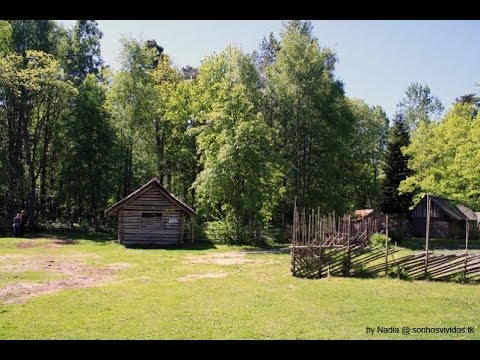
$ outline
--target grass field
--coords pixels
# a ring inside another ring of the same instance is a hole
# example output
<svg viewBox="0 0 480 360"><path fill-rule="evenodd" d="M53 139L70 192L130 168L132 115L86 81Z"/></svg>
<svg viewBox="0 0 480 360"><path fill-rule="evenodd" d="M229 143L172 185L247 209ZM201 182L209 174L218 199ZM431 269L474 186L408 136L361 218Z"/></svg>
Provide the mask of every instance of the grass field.
<svg viewBox="0 0 480 360"><path fill-rule="evenodd" d="M111 241L109 236L77 236L28 239L0 238L0 339L480 339L480 285L469 285L418 281L412 282L389 279L357 279L335 278L311 280L293 278L290 274L290 254L270 252L249 248L207 245L178 249L127 249ZM416 333L417 328L469 327L473 327L474 333ZM378 327L399 328L401 333L378 333ZM409 327L410 335L401 334L402 327ZM375 334L366 334L366 327L375 329Z"/></svg>

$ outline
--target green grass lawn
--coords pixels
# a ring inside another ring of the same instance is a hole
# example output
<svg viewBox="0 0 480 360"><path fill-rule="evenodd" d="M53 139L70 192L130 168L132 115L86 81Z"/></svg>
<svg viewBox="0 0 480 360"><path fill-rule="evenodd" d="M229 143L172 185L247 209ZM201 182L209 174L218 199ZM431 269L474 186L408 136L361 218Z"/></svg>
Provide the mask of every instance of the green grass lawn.
<svg viewBox="0 0 480 360"><path fill-rule="evenodd" d="M297 279L290 275L290 255L282 253L265 253L242 247L214 246L199 246L180 249L127 249L109 240L108 236L85 236L68 241L52 238L22 239L0 238L0 339L480 339L480 286L419 281L411 282L389 279L359 279L333 278L318 280ZM413 333L413 328L430 327L474 327L475 333L431 334ZM366 327L375 328L380 327L411 327L411 334L366 334Z"/></svg>

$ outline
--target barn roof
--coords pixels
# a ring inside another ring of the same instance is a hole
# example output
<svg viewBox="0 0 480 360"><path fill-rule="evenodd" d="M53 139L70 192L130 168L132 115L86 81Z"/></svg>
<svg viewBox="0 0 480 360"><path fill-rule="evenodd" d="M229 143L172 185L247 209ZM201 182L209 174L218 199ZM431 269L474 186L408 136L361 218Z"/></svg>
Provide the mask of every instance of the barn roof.
<svg viewBox="0 0 480 360"><path fill-rule="evenodd" d="M436 204L451 220L469 220L476 221L477 217L476 213L469 208L463 205L458 205L454 203L454 201L449 199L435 196L431 196L432 202Z"/></svg>
<svg viewBox="0 0 480 360"><path fill-rule="evenodd" d="M353 216L357 218L362 218L369 215L374 212L374 209L359 209L354 211Z"/></svg>
<svg viewBox="0 0 480 360"><path fill-rule="evenodd" d="M133 192L123 199L119 201L106 210L105 211L105 215L116 215L118 210L132 200L136 198L142 194L151 187L156 187L161 193L175 204L180 208L186 213L190 215L196 215L196 213L193 209L176 197L163 187L163 186L156 177L148 182L138 189Z"/></svg>

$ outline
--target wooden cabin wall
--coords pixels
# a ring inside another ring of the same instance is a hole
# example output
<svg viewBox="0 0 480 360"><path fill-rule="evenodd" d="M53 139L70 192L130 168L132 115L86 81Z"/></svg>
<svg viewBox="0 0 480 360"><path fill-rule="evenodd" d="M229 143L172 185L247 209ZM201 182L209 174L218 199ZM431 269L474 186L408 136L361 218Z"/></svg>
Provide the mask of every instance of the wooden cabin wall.
<svg viewBox="0 0 480 360"><path fill-rule="evenodd" d="M122 243L129 243L170 244L181 243L183 240L183 234L184 214L179 208L155 188L151 188L125 205L119 213L119 241ZM142 213L157 214L161 214L162 218L150 217L142 217ZM160 225L156 220L163 222Z"/></svg>
<svg viewBox="0 0 480 360"><path fill-rule="evenodd" d="M414 210L411 214L412 218L426 218L427 213L426 208L426 199L424 198ZM443 213L437 205L432 201L431 203L431 207L430 214L431 219L444 219L445 217Z"/></svg>

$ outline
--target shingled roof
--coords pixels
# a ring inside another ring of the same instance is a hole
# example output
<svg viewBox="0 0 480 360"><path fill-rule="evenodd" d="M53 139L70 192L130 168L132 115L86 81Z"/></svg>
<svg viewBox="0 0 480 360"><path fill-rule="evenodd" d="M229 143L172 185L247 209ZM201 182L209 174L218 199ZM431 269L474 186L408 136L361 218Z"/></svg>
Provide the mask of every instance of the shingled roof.
<svg viewBox="0 0 480 360"><path fill-rule="evenodd" d="M477 221L478 219L476 213L469 208L463 205L458 205L452 200L445 198L434 196L430 196L433 202L444 212L446 216L452 220L466 220Z"/></svg>
<svg viewBox="0 0 480 360"><path fill-rule="evenodd" d="M359 209L354 211L353 216L355 218L363 218L369 215L374 212L374 209Z"/></svg>

